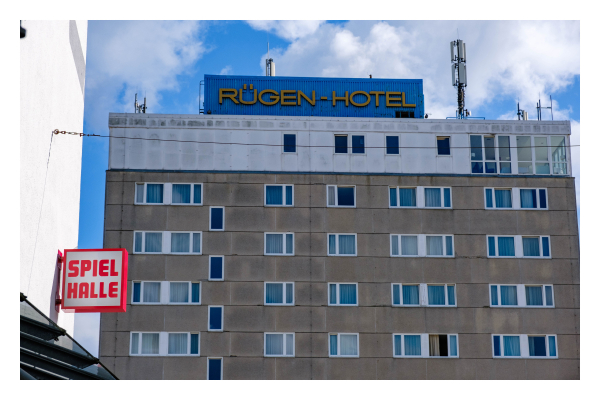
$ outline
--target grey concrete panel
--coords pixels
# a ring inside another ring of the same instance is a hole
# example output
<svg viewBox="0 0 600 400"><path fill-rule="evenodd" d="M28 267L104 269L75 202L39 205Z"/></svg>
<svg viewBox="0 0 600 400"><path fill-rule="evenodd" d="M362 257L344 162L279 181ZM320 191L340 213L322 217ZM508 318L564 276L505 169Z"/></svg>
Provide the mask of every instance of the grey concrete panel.
<svg viewBox="0 0 600 400"><path fill-rule="evenodd" d="M254 174L243 173L239 174L228 174L228 178L231 178L226 182L245 183L261 184L264 183L276 183L278 175L272 174Z"/></svg>
<svg viewBox="0 0 600 400"><path fill-rule="evenodd" d="M467 186L457 186L453 183L452 188L452 208L456 210L479 210L484 209L484 191L482 187L475 186L471 187Z"/></svg>
<svg viewBox="0 0 600 400"><path fill-rule="evenodd" d="M573 250L572 236L550 236L551 246L551 255L554 260L554 258L561 259L578 258L577 250L579 248L575 246L575 253ZM573 237L576 239L578 237Z"/></svg>
<svg viewBox="0 0 600 400"><path fill-rule="evenodd" d="M275 261L275 281L311 281L311 266L309 257L293 256L295 257L273 257ZM301 239L300 234L297 239Z"/></svg>
<svg viewBox="0 0 600 400"><path fill-rule="evenodd" d="M297 306L293 307L270 307L275 318L275 332L305 332L309 330L311 325L312 319L313 307L308 307Z"/></svg>
<svg viewBox="0 0 600 400"><path fill-rule="evenodd" d="M517 212L513 212L504 210L471 210L469 212L470 234L483 235L489 234L498 235L513 235L517 234L517 230L522 227L517 216ZM485 245L484 247L484 254L485 252Z"/></svg>
<svg viewBox="0 0 600 400"><path fill-rule="evenodd" d="M470 308L458 307L456 310L456 325L457 327L456 332L482 332L477 329L477 322L475 318L475 308Z"/></svg>
<svg viewBox="0 0 600 400"><path fill-rule="evenodd" d="M119 313L100 313L100 334L101 336L103 331L116 331L117 329L117 317Z"/></svg>
<svg viewBox="0 0 600 400"><path fill-rule="evenodd" d="M264 353L264 333L260 332L251 333L241 332L230 332L231 344L231 355L239 357L263 357Z"/></svg>
<svg viewBox="0 0 600 400"><path fill-rule="evenodd" d="M279 232L276 228L276 220L277 208L260 206L262 207L226 207L225 216L225 230L235 232Z"/></svg>
<svg viewBox="0 0 600 400"><path fill-rule="evenodd" d="M206 368L201 367L207 363L200 357L187 356L189 357L165 357L164 364L164 375L163 379L168 380L195 380L206 379Z"/></svg>
<svg viewBox="0 0 600 400"><path fill-rule="evenodd" d="M570 241L571 257L573 259L579 259L580 255L579 244L579 240L578 236L569 236Z"/></svg>
<svg viewBox="0 0 600 400"><path fill-rule="evenodd" d="M555 282L562 282L562 279L558 278L564 278L567 274L567 270L571 275L567 277L572 279L569 281L568 279L566 280L575 284L580 284L580 265L579 260L572 259L568 261L570 268L558 268L558 262L554 262L555 272L554 271L555 278ZM565 263L567 261L561 261Z"/></svg>
<svg viewBox="0 0 600 400"><path fill-rule="evenodd" d="M236 244L235 241L240 240L238 236L230 232L208 232L206 231L202 233L203 239L202 248L203 254L225 255L236 254L233 249ZM262 250L259 243L257 251Z"/></svg>
<svg viewBox="0 0 600 400"><path fill-rule="evenodd" d="M324 208L309 208L310 214L309 213L310 225L310 232L326 232L326 221L325 216L328 209Z"/></svg>
<svg viewBox="0 0 600 400"><path fill-rule="evenodd" d="M553 277L553 271L552 262L526 259L520 261L521 267L521 279L522 283L531 284L549 284L554 282Z"/></svg>
<svg viewBox="0 0 600 400"><path fill-rule="evenodd" d="M422 219L424 210L416 209L389 209L388 212L387 223L376 229L380 232L388 232L394 234L417 234L422 233Z"/></svg>
<svg viewBox="0 0 600 400"><path fill-rule="evenodd" d="M565 370L563 370L563 365L557 360L532 359L527 361L526 368L526 375L527 379L536 380L542 379L546 380L550 379L554 380L561 379L565 379ZM573 372L569 371L568 375L580 375L577 373L573 374ZM570 378L574 380L579 378Z"/></svg>
<svg viewBox="0 0 600 400"><path fill-rule="evenodd" d="M264 282L230 282L230 290L231 304L242 305L264 305Z"/></svg>
<svg viewBox="0 0 600 400"><path fill-rule="evenodd" d="M327 283L321 282L316 283L316 282L311 283L305 282L295 282L295 304L299 306L306 306L310 305L315 306L327 306Z"/></svg>
<svg viewBox="0 0 600 400"><path fill-rule="evenodd" d="M380 308L377 308L377 322L377 332L394 333L421 333L426 332L425 307L384 307Z"/></svg>
<svg viewBox="0 0 600 400"><path fill-rule="evenodd" d="M224 308L224 330L232 332L271 332L276 331L276 314L275 307L243 306L229 306Z"/></svg>
<svg viewBox="0 0 600 400"><path fill-rule="evenodd" d="M415 358L382 358L377 360L377 379L394 380L421 380L427 378L427 359Z"/></svg>
<svg viewBox="0 0 600 400"><path fill-rule="evenodd" d="M131 305L127 310L127 312L121 318L117 317L117 331L144 331L157 332L165 330L165 309L169 306L155 305Z"/></svg>
<svg viewBox="0 0 600 400"><path fill-rule="evenodd" d="M371 307L341 306L329 306L326 310L326 330L329 332L348 332L353 333L375 332L375 308Z"/></svg>
<svg viewBox="0 0 600 400"><path fill-rule="evenodd" d="M455 234L454 236L455 256L458 257L487 257L486 235L459 235Z"/></svg>
<svg viewBox="0 0 600 400"><path fill-rule="evenodd" d="M327 379L334 380L374 380L376 377L376 364L377 360L373 358L330 358L327 367Z"/></svg>
<svg viewBox="0 0 600 400"><path fill-rule="evenodd" d="M522 308L523 329L523 333L536 334L547 334L551 333L560 334L575 334L579 333L578 309L565 309L559 308L555 309L549 308L542 309Z"/></svg>
<svg viewBox="0 0 600 400"><path fill-rule="evenodd" d="M305 186L310 185L311 181L310 179L311 175L301 174L294 175L290 174L276 174L275 177L275 183L280 184L288 184L301 185Z"/></svg>
<svg viewBox="0 0 600 400"><path fill-rule="evenodd" d="M232 335L236 333L224 332L201 332L200 337L201 341L200 348L200 353L202 356L213 357L220 357L232 355L235 355L230 346L233 345ZM206 330L204 326L202 330Z"/></svg>
<svg viewBox="0 0 600 400"><path fill-rule="evenodd" d="M130 255L133 251L133 233L131 232L113 231L105 230L103 240L103 248L126 248ZM128 237L131 240L127 240Z"/></svg>
<svg viewBox="0 0 600 400"><path fill-rule="evenodd" d="M327 204L326 185L322 184L312 184L310 191L310 207L326 207Z"/></svg>
<svg viewBox="0 0 600 400"><path fill-rule="evenodd" d="M325 269L325 279L329 282L373 282L373 268L369 267L366 263L376 261L376 259L371 259L364 257L329 256L326 260Z"/></svg>
<svg viewBox="0 0 600 400"><path fill-rule="evenodd" d="M125 380L157 380L164 379L164 367L165 357L117 357L115 360L115 368L112 372L120 379Z"/></svg>
<svg viewBox="0 0 600 400"><path fill-rule="evenodd" d="M492 343L491 334L481 334L459 333L459 357L466 359L481 359L492 358Z"/></svg>
<svg viewBox="0 0 600 400"><path fill-rule="evenodd" d="M156 255L134 254L130 253L128 257L128 280L166 280L166 274L167 256L163 255Z"/></svg>
<svg viewBox="0 0 600 400"><path fill-rule="evenodd" d="M208 322L207 307L199 305L173 305L171 306L165 306L164 317L164 322L165 330L173 332L191 332L206 331Z"/></svg>
<svg viewBox="0 0 600 400"><path fill-rule="evenodd" d="M315 358L324 357L328 357L328 333L295 333L295 357L311 357Z"/></svg>
<svg viewBox="0 0 600 400"><path fill-rule="evenodd" d="M168 210L169 206L155 205L140 206L130 205L124 205L122 206L107 206L106 210L107 216L112 215L113 211L120 213L119 217L122 221L122 229L127 230L151 230L158 231L167 230L167 226L168 214ZM122 212L114 209L122 207ZM104 229L110 229L109 225Z"/></svg>
<svg viewBox="0 0 600 400"><path fill-rule="evenodd" d="M573 210L569 206L568 199L569 193L569 189L565 188L547 188L547 199L548 209L552 211L558 211Z"/></svg>
<svg viewBox="0 0 600 400"><path fill-rule="evenodd" d="M522 318L522 308L494 308L489 310L490 322L491 327L487 331L492 333L505 334L520 334L526 332ZM481 314L486 311L483 309L475 309L476 318L479 318Z"/></svg>
<svg viewBox="0 0 600 400"><path fill-rule="evenodd" d="M272 358L236 357L228 357L223 359L223 380L242 380L257 379L262 380L271 379L275 379L276 369L276 358Z"/></svg>
<svg viewBox="0 0 600 400"><path fill-rule="evenodd" d="M281 232L309 232L311 229L311 214L309 208L283 207L275 208L275 224L274 231ZM259 230L257 227L252 230Z"/></svg>
<svg viewBox="0 0 600 400"><path fill-rule="evenodd" d="M493 379L500 380L521 380L526 379L526 367L529 360L519 359L494 359L494 367L495 367ZM491 353L491 347L490 350Z"/></svg>
<svg viewBox="0 0 600 400"><path fill-rule="evenodd" d="M242 184L232 185L232 204L238 206L246 206L263 207L265 201L264 196L264 191L265 191L263 183L258 183L254 184ZM264 178L261 182L265 182Z"/></svg>
<svg viewBox="0 0 600 400"><path fill-rule="evenodd" d="M472 380L476 378L476 365L474 360L468 360L452 358L429 358L427 361L427 379L444 380L453 380L457 379Z"/></svg>
<svg viewBox="0 0 600 400"><path fill-rule="evenodd" d="M388 186L369 185L365 186L361 186L357 193L357 207L365 207L375 209L387 209L389 206L389 193Z"/></svg>
<svg viewBox="0 0 600 400"><path fill-rule="evenodd" d="M125 200L123 192L125 184L122 182L106 181L106 193L105 204L108 205L133 204L133 198ZM127 183L127 186L134 187L134 184Z"/></svg>
<svg viewBox="0 0 600 400"><path fill-rule="evenodd" d="M203 206L163 206L167 211L167 222L165 226L165 230L176 231L208 231L209 227L209 207ZM226 214L226 218L225 221L227 230L229 221ZM226 213L229 210L226 207ZM153 207L161 207L159 206L151 206Z"/></svg>
<svg viewBox="0 0 600 400"><path fill-rule="evenodd" d="M230 281L277 281L276 272L277 257L249 256L225 256L225 280Z"/></svg>
<svg viewBox="0 0 600 400"><path fill-rule="evenodd" d="M231 292L231 282L223 281L204 281L202 284L202 305L230 305L232 293Z"/></svg>
<svg viewBox="0 0 600 400"><path fill-rule="evenodd" d="M203 189L203 193L204 197L203 202L204 206L230 206L234 205L233 200L233 187L238 185L223 183L206 183Z"/></svg>
<svg viewBox="0 0 600 400"><path fill-rule="evenodd" d="M580 349L580 335L562 335L558 334L557 337L557 352L559 359L579 359L581 350ZM547 332L547 334L553 333L555 332Z"/></svg>
<svg viewBox="0 0 600 400"><path fill-rule="evenodd" d="M310 233L310 253L312 257L327 257L328 250L327 247L327 233Z"/></svg>
<svg viewBox="0 0 600 400"><path fill-rule="evenodd" d="M424 276L422 266L424 259L422 258L390 258L389 261L390 265L389 270L390 270L389 274L390 278L387 282L396 283L420 283L424 282Z"/></svg>
<svg viewBox="0 0 600 400"><path fill-rule="evenodd" d="M561 211L518 211L517 214L519 225L518 234L525 235L568 235L571 233L569 228L568 217L568 213Z"/></svg>
<svg viewBox="0 0 600 400"><path fill-rule="evenodd" d="M456 303L458 307L477 307L479 308L489 306L489 285L485 284L456 284L456 295L457 301Z"/></svg>
<svg viewBox="0 0 600 400"><path fill-rule="evenodd" d="M100 332L99 339L99 351L98 353L100 357L113 357L117 355L116 352L117 343L124 342L129 342L128 336L127 338L128 333L124 332L104 331L106 332ZM126 349L128 344L125 344ZM91 349L87 351L91 351Z"/></svg>
<svg viewBox="0 0 600 400"><path fill-rule="evenodd" d="M264 233L260 232L233 232L231 235L232 238L231 253L237 255L264 255Z"/></svg>
<svg viewBox="0 0 600 400"><path fill-rule="evenodd" d="M206 280L208 276L208 270L209 256L207 255L200 256L196 255L182 255L172 256L166 256L166 266L164 270L165 279L169 281L197 281Z"/></svg>
<svg viewBox="0 0 600 400"><path fill-rule="evenodd" d="M489 283L497 283L499 284L518 283L514 281L520 277L520 269L521 260L515 258L497 259L490 258L485 260L484 265L487 261L489 273ZM539 260L536 260L539 264Z"/></svg>
<svg viewBox="0 0 600 400"><path fill-rule="evenodd" d="M432 209L422 210L421 217L422 230L418 233L431 234L466 234L473 233L473 227L477 225L471 219L473 212L477 212L479 211L456 210Z"/></svg>
<svg viewBox="0 0 600 400"><path fill-rule="evenodd" d="M389 257L390 253L390 236L387 234L359 234L357 236L357 254L362 257Z"/></svg>
<svg viewBox="0 0 600 400"><path fill-rule="evenodd" d="M481 308L477 308L469 309L471 313L471 323L470 325L466 319L461 322L460 326L461 328L461 332L470 333L483 333L490 332L494 331L494 326L492 322L492 319L496 312L498 308L491 308L488 306ZM513 322L517 323L518 319Z"/></svg>
<svg viewBox="0 0 600 400"><path fill-rule="evenodd" d="M310 256L312 251L312 242L310 233L303 233L301 232L294 235L294 242L295 247L294 252L296 257L299 256Z"/></svg>
<svg viewBox="0 0 600 400"><path fill-rule="evenodd" d="M377 334L364 333L359 336L360 357L380 357L384 358L388 357L392 357L393 353L392 334L387 333Z"/></svg>
<svg viewBox="0 0 600 400"><path fill-rule="evenodd" d="M449 333L458 332L458 311L456 307L425 307L425 312L426 330L423 332L432 333Z"/></svg>
<svg viewBox="0 0 600 400"><path fill-rule="evenodd" d="M324 216L326 232L333 233L355 233L372 232L372 213L370 209L358 208L342 208L330 207L326 209Z"/></svg>
<svg viewBox="0 0 600 400"><path fill-rule="evenodd" d="M457 277L456 258L436 258L428 257L422 259L423 283L456 283Z"/></svg>
<svg viewBox="0 0 600 400"><path fill-rule="evenodd" d="M360 306L391 306L391 285L388 283L359 283L358 288L358 301Z"/></svg>
<svg viewBox="0 0 600 400"><path fill-rule="evenodd" d="M313 361L310 359L288 358L284 357L276 358L276 379L281 380L305 380L312 379L312 365Z"/></svg>
<svg viewBox="0 0 600 400"><path fill-rule="evenodd" d="M168 173L168 181L165 176L165 181L173 182L174 183L180 182L187 183L204 183L208 181L210 176L215 174L197 173Z"/></svg>

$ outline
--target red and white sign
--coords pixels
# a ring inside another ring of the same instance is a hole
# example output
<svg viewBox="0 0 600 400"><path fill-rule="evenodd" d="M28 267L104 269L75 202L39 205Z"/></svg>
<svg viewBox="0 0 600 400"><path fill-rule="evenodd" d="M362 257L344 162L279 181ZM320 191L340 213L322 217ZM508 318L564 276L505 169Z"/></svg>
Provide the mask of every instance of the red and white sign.
<svg viewBox="0 0 600 400"><path fill-rule="evenodd" d="M126 249L85 249L75 250L65 250L63 269L62 299L61 308L67 312L126 312L127 283L127 266L128 254Z"/></svg>

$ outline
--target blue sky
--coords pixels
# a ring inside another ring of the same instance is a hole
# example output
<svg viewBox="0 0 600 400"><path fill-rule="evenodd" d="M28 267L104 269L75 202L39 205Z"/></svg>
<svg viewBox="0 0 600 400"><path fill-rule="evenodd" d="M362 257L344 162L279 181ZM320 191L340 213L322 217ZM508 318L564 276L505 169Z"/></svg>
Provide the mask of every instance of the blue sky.
<svg viewBox="0 0 600 400"><path fill-rule="evenodd" d="M482 116L488 119L516 119L517 100L533 119L536 115L535 104L540 96L544 105L549 105L550 94L554 102L554 120L572 120L572 144L579 144L580 118L580 28L579 21L90 21L88 28L84 132L108 135L108 112L133 112L134 94L147 95L149 113L196 114L199 106L199 83L204 74L264 75L264 61L267 51L267 39L270 44L270 56L275 59L277 75L290 76L343 77L418 78L424 79L425 111L434 118L444 119L455 114L455 93L450 81L449 42L456 39L457 30L467 45L469 79L466 94L466 103L473 116ZM83 144L79 240L79 248L102 248L103 242L105 173L108 163L108 139L84 137ZM98 354L98 314L77 314L74 336L93 354ZM579 205L579 147L572 147L572 156ZM550 119L550 111L544 111L543 119Z"/></svg>

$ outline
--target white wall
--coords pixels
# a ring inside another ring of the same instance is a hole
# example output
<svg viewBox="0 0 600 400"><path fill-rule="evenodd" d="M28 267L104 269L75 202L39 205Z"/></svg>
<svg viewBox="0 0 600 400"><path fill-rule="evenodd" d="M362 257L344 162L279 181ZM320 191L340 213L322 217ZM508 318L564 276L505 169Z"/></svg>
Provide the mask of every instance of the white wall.
<svg viewBox="0 0 600 400"><path fill-rule="evenodd" d="M27 30L26 37L20 40L20 243L20 289L36 307L49 316L55 316L53 287L57 251L77 247L78 233L82 140L79 136L53 135L49 164L47 163L53 129L81 132L83 128L83 115L84 99L80 75L85 76L85 62L87 38L87 21L76 21L70 25L70 21L30 21L24 20L21 25ZM73 335L74 315L61 312L57 323Z"/></svg>

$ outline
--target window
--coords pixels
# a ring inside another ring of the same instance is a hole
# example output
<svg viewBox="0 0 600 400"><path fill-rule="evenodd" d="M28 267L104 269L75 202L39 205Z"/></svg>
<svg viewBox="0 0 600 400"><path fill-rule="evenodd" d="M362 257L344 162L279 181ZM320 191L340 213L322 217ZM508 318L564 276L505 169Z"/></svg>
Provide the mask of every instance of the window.
<svg viewBox="0 0 600 400"><path fill-rule="evenodd" d="M399 136L386 136L386 154L391 155L399 155Z"/></svg>
<svg viewBox="0 0 600 400"><path fill-rule="evenodd" d="M452 193L450 187L426 187L420 186L418 187L389 187L390 208L452 208Z"/></svg>
<svg viewBox="0 0 600 400"><path fill-rule="evenodd" d="M425 205L423 206L426 208L451 208L451 188L437 188L425 187L424 190Z"/></svg>
<svg viewBox="0 0 600 400"><path fill-rule="evenodd" d="M455 285L441 284L427 284L427 304L430 306L449 306L456 307Z"/></svg>
<svg viewBox="0 0 600 400"><path fill-rule="evenodd" d="M393 358L408 357L458 357L458 334L393 334Z"/></svg>
<svg viewBox="0 0 600 400"><path fill-rule="evenodd" d="M209 256L209 281L220 281L224 280L224 256Z"/></svg>
<svg viewBox="0 0 600 400"><path fill-rule="evenodd" d="M450 149L450 137L442 137L438 136L437 139L437 154L440 155L449 155L451 154Z"/></svg>
<svg viewBox="0 0 600 400"><path fill-rule="evenodd" d="M186 304L200 304L201 300L201 282L175 282L165 281L161 282L141 281L133 282L132 304L175 304L179 305Z"/></svg>
<svg viewBox="0 0 600 400"><path fill-rule="evenodd" d="M135 204L164 204L164 183L136 183L135 190Z"/></svg>
<svg viewBox="0 0 600 400"><path fill-rule="evenodd" d="M492 337L492 350L494 358L499 357L542 358L558 358L557 353L557 344L556 335L494 335Z"/></svg>
<svg viewBox="0 0 600 400"><path fill-rule="evenodd" d="M471 159L471 173L503 173L511 173L510 139L509 136L498 136L497 147L496 146L495 136L470 135Z"/></svg>
<svg viewBox="0 0 600 400"><path fill-rule="evenodd" d="M327 185L327 207L356 207L356 201L355 186L347 186Z"/></svg>
<svg viewBox="0 0 600 400"><path fill-rule="evenodd" d="M346 135L336 135L334 136L335 146L335 153L348 153L348 136Z"/></svg>
<svg viewBox="0 0 600 400"><path fill-rule="evenodd" d="M355 154L364 154L365 152L365 137L361 135L353 135L352 138L352 153Z"/></svg>
<svg viewBox="0 0 600 400"><path fill-rule="evenodd" d="M517 144L518 174L525 174L540 174L547 175L551 173L561 175L567 174L567 164L565 138L564 136L516 136ZM552 171L550 164L552 161Z"/></svg>
<svg viewBox="0 0 600 400"><path fill-rule="evenodd" d="M296 134L284 134L283 137L283 152L286 153L295 153L296 151Z"/></svg>
<svg viewBox="0 0 600 400"><path fill-rule="evenodd" d="M513 209L512 198L512 188L484 188L485 198L485 208L509 209Z"/></svg>
<svg viewBox="0 0 600 400"><path fill-rule="evenodd" d="M207 358L207 380L223 380L223 358Z"/></svg>
<svg viewBox="0 0 600 400"><path fill-rule="evenodd" d="M488 257L516 257L515 248L515 238L511 236L487 236L488 244Z"/></svg>
<svg viewBox="0 0 600 400"><path fill-rule="evenodd" d="M514 236L487 236L488 257L495 257L538 258L551 258L550 236L525 236L518 235Z"/></svg>
<svg viewBox="0 0 600 400"><path fill-rule="evenodd" d="M223 306L208 306L208 331L223 331Z"/></svg>
<svg viewBox="0 0 600 400"><path fill-rule="evenodd" d="M130 355L137 356L199 356L200 352L200 332L130 332Z"/></svg>
<svg viewBox="0 0 600 400"><path fill-rule="evenodd" d="M328 306L358 306L358 301L357 290L358 286L357 283L328 283Z"/></svg>
<svg viewBox="0 0 600 400"><path fill-rule="evenodd" d="M265 185L265 206L293 206L293 185Z"/></svg>
<svg viewBox="0 0 600 400"><path fill-rule="evenodd" d="M547 196L546 189L531 189L519 189L520 203L520 207L523 209L548 209L547 200Z"/></svg>
<svg viewBox="0 0 600 400"><path fill-rule="evenodd" d="M266 305L289 305L294 306L294 282L265 282L265 286L264 291L265 292L264 303Z"/></svg>
<svg viewBox="0 0 600 400"><path fill-rule="evenodd" d="M134 234L134 253L154 253L177 254L202 254L201 241L201 236L202 232L142 232L136 231Z"/></svg>
<svg viewBox="0 0 600 400"><path fill-rule="evenodd" d="M416 235L402 235L392 234L390 237L391 247L390 255L393 257L453 257L453 235L426 235L422 234Z"/></svg>
<svg viewBox="0 0 600 400"><path fill-rule="evenodd" d="M212 206L210 208L210 212L209 231L224 231L224 207Z"/></svg>
<svg viewBox="0 0 600 400"><path fill-rule="evenodd" d="M295 335L294 333L264 333L264 357L294 357L295 355L294 349Z"/></svg>
<svg viewBox="0 0 600 400"><path fill-rule="evenodd" d="M397 256L410 257L419 256L418 249L418 235L390 235L391 241L391 256L393 257Z"/></svg>
<svg viewBox="0 0 600 400"><path fill-rule="evenodd" d="M195 184L173 183L172 186L172 199L171 204L178 205L183 205L187 204L192 205L202 205L202 184Z"/></svg>
<svg viewBox="0 0 600 400"><path fill-rule="evenodd" d="M134 253L162 253L163 249L162 244L163 232L134 232Z"/></svg>
<svg viewBox="0 0 600 400"><path fill-rule="evenodd" d="M527 209L548 210L547 188L484 188L485 209Z"/></svg>
<svg viewBox="0 0 600 400"><path fill-rule="evenodd" d="M392 284L392 306L420 306L419 284Z"/></svg>
<svg viewBox="0 0 600 400"><path fill-rule="evenodd" d="M553 285L532 285L526 284L508 285L490 284L490 307L554 307Z"/></svg>
<svg viewBox="0 0 600 400"><path fill-rule="evenodd" d="M201 254L201 232L170 232L171 250L171 254L185 254L196 253Z"/></svg>
<svg viewBox="0 0 600 400"><path fill-rule="evenodd" d="M426 243L426 256L431 257L453 257L453 236L447 236L425 235Z"/></svg>
<svg viewBox="0 0 600 400"><path fill-rule="evenodd" d="M551 136L551 145L550 149L551 151L552 169L553 167L552 173L559 175L565 175L568 173L567 168L567 157L565 141L565 136Z"/></svg>
<svg viewBox="0 0 600 400"><path fill-rule="evenodd" d="M265 233L265 245L264 254L269 255L294 256L294 233Z"/></svg>
<svg viewBox="0 0 600 400"><path fill-rule="evenodd" d="M328 256L356 256L357 254L356 250L357 246L356 242L357 238L357 234L328 234Z"/></svg>
<svg viewBox="0 0 600 400"><path fill-rule="evenodd" d="M329 353L330 357L359 357L359 333L329 333Z"/></svg>
<svg viewBox="0 0 600 400"><path fill-rule="evenodd" d="M454 284L392 284L392 306L419 306L442 307L456 307L456 293Z"/></svg>

